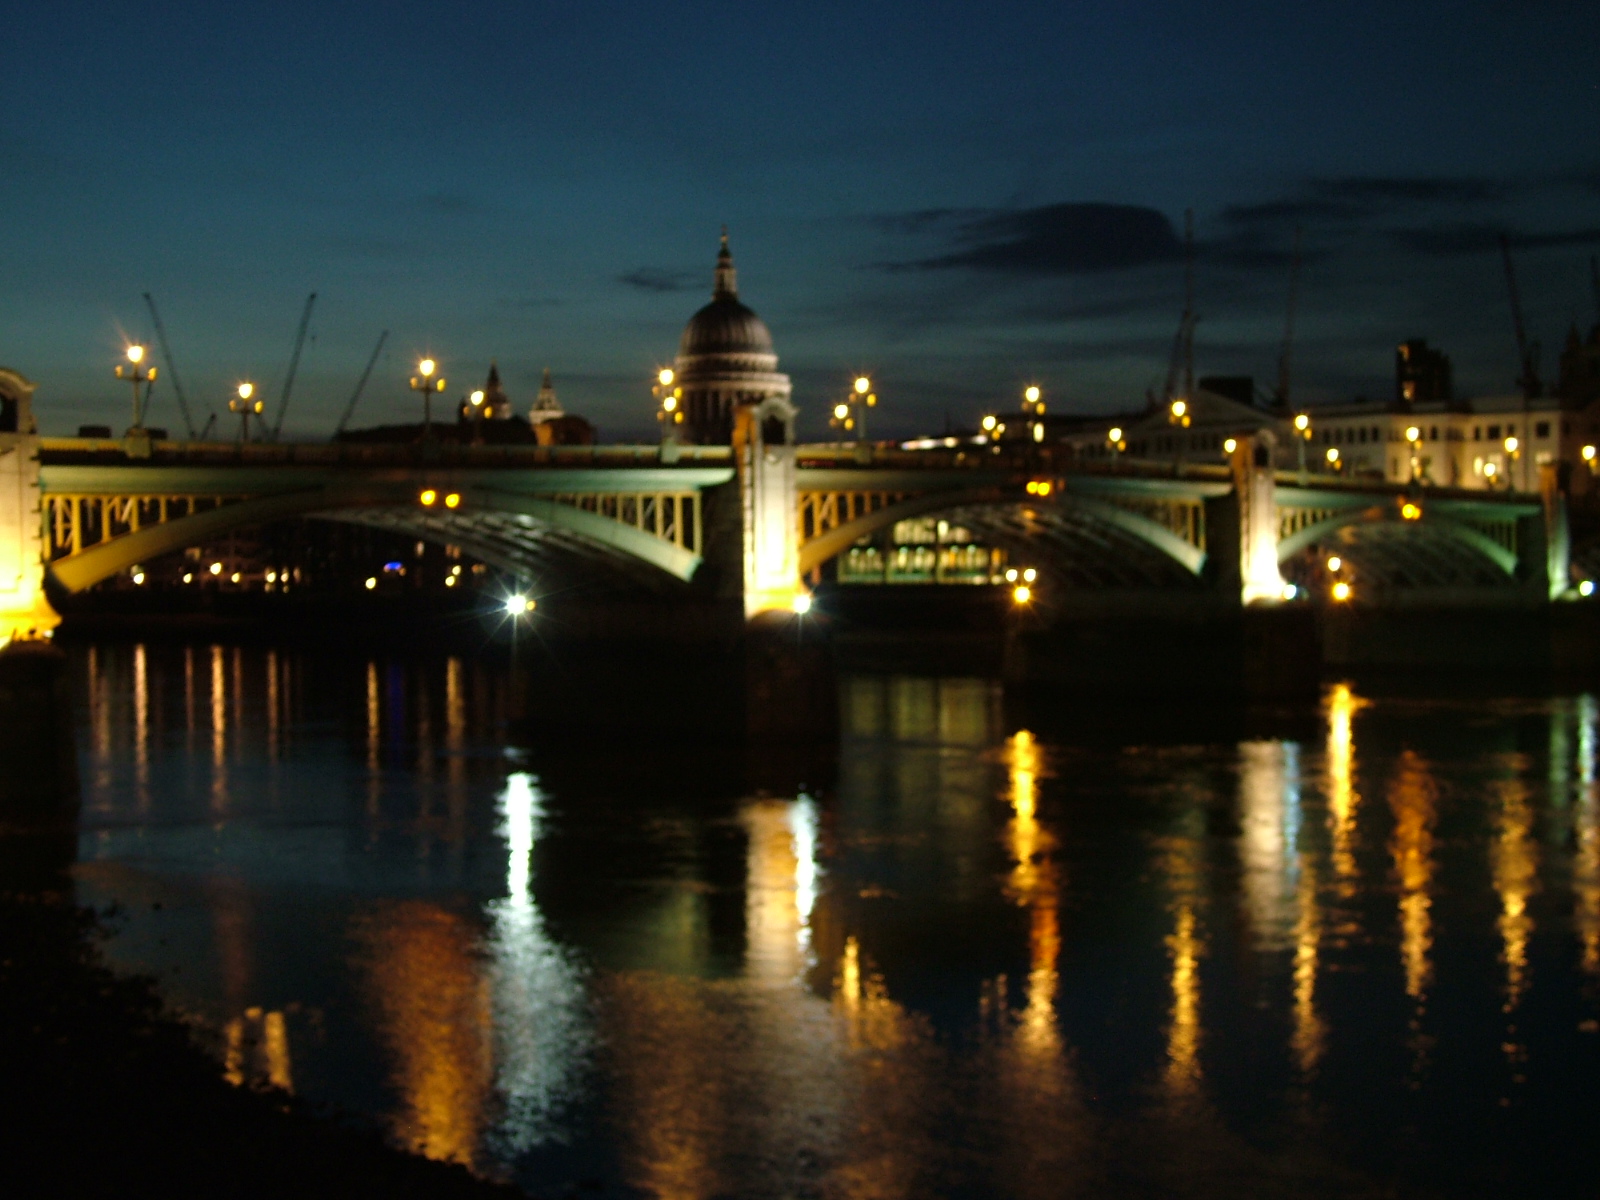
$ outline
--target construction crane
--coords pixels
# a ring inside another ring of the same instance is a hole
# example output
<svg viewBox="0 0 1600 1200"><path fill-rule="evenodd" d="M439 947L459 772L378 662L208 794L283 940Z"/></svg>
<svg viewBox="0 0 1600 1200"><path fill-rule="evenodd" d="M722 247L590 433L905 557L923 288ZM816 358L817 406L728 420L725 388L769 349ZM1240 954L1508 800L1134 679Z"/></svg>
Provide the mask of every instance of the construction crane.
<svg viewBox="0 0 1600 1200"><path fill-rule="evenodd" d="M1193 308L1193 210L1185 210L1185 238L1184 307L1170 356L1165 389L1165 401L1169 406L1176 398L1191 399L1194 387L1193 368L1193 336L1196 319ZM1183 376L1183 391L1179 394L1178 385L1180 370Z"/></svg>
<svg viewBox="0 0 1600 1200"><path fill-rule="evenodd" d="M383 330L336 428L336 435L343 432L367 383L387 339L388 331Z"/></svg>
<svg viewBox="0 0 1600 1200"><path fill-rule="evenodd" d="M313 307L318 294L314 292L309 294L299 325L286 379L282 391L278 413L273 427L271 439L275 443L279 438L306 337Z"/></svg>
<svg viewBox="0 0 1600 1200"><path fill-rule="evenodd" d="M1285 334L1279 362L1279 376L1276 402L1287 411L1290 404L1292 355L1298 284L1301 261L1302 228L1297 227L1295 233L1289 284Z"/></svg>
<svg viewBox="0 0 1600 1200"><path fill-rule="evenodd" d="M189 440L195 440L195 430L181 381L164 327L151 293L145 292L143 297L151 314L157 338L180 409L181 414Z"/></svg>
<svg viewBox="0 0 1600 1200"><path fill-rule="evenodd" d="M1507 235L1501 234L1499 239L1501 248L1521 368L1521 374L1518 382L1525 400L1540 396L1542 389L1538 366L1540 354L1539 343L1528 341L1519 295L1516 277Z"/></svg>

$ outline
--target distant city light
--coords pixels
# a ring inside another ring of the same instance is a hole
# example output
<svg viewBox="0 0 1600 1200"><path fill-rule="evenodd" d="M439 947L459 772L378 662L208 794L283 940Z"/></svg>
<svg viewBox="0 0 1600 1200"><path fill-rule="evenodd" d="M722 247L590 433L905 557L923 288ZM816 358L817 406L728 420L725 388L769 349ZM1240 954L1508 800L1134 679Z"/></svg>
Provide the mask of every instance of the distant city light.
<svg viewBox="0 0 1600 1200"><path fill-rule="evenodd" d="M230 577L230 582L237 584L241 582L242 576L240 572L234 572Z"/></svg>
<svg viewBox="0 0 1600 1200"><path fill-rule="evenodd" d="M1171 412L1174 417L1180 418L1186 415L1188 407L1186 401L1181 400L1174 400L1171 405Z"/></svg>
<svg viewBox="0 0 1600 1200"><path fill-rule="evenodd" d="M1023 570L1022 574L1022 578L1025 582L1030 583L1034 582L1037 577L1037 570L1031 567Z"/></svg>
<svg viewBox="0 0 1600 1200"><path fill-rule="evenodd" d="M1343 565L1341 557L1335 555L1329 557L1326 562L1327 570L1332 573L1337 573Z"/></svg>
<svg viewBox="0 0 1600 1200"><path fill-rule="evenodd" d="M482 390L478 390L471 393L469 398L471 404L475 407L481 406L484 402L485 398L485 394Z"/></svg>
<svg viewBox="0 0 1600 1200"><path fill-rule="evenodd" d="M211 574L216 575L220 575L223 569L221 562L213 562L209 569Z"/></svg>
<svg viewBox="0 0 1600 1200"><path fill-rule="evenodd" d="M1585 579L1579 583L1578 588L1579 594L1584 597L1589 597L1594 594L1596 586L1593 580Z"/></svg>
<svg viewBox="0 0 1600 1200"><path fill-rule="evenodd" d="M860 376L855 379L854 384L854 389L857 394L862 395L866 394L870 390L871 384L870 379L865 376Z"/></svg>
<svg viewBox="0 0 1600 1200"><path fill-rule="evenodd" d="M374 590L377 585L377 579L374 577L368 577L365 581L365 588L368 590Z"/></svg>
<svg viewBox="0 0 1600 1200"><path fill-rule="evenodd" d="M1597 449L1595 445L1590 444L1582 446L1581 455L1586 462L1593 463L1596 457Z"/></svg>
<svg viewBox="0 0 1600 1200"><path fill-rule="evenodd" d="M663 368L658 373L658 381L661 386L665 387L669 386L674 382L675 376L674 371L669 368Z"/></svg>
<svg viewBox="0 0 1600 1200"><path fill-rule="evenodd" d="M1109 441L1115 443L1122 442L1124 430L1120 427L1113 427L1109 430L1108 437Z"/></svg>
<svg viewBox="0 0 1600 1200"><path fill-rule="evenodd" d="M185 573L182 577L182 582L186 584L191 583L194 577L192 573Z"/></svg>
<svg viewBox="0 0 1600 1200"><path fill-rule="evenodd" d="M429 488L421 491L419 495L419 501L424 506L431 506L437 501L437 492L433 489Z"/></svg>
<svg viewBox="0 0 1600 1200"><path fill-rule="evenodd" d="M445 506L450 509L455 509L460 505L461 499L460 494L452 492L445 495L444 500Z"/></svg>
<svg viewBox="0 0 1600 1200"><path fill-rule="evenodd" d="M1483 466L1483 474L1487 477L1491 479L1497 474L1497 464L1490 462L1486 462Z"/></svg>
<svg viewBox="0 0 1600 1200"><path fill-rule="evenodd" d="M1341 580L1333 585L1331 592L1332 598L1338 602L1347 602L1351 597L1352 593L1352 589L1349 583Z"/></svg>
<svg viewBox="0 0 1600 1200"><path fill-rule="evenodd" d="M1420 428L1416 426L1409 426L1405 431L1406 440L1411 443L1419 442L1421 433Z"/></svg>
<svg viewBox="0 0 1600 1200"><path fill-rule="evenodd" d="M1329 464L1336 465L1340 459L1340 451L1336 448L1330 447L1326 452L1326 458Z"/></svg>
<svg viewBox="0 0 1600 1200"><path fill-rule="evenodd" d="M444 582L446 587L452 587L456 585L458 576L452 575L446 577Z"/></svg>
<svg viewBox="0 0 1600 1200"><path fill-rule="evenodd" d="M1020 605L1027 604L1031 599L1031 588L1025 585L1019 585L1013 589L1013 599L1015 603Z"/></svg>
<svg viewBox="0 0 1600 1200"><path fill-rule="evenodd" d="M995 416L991 415L986 415L981 422L982 428L986 431L992 431L996 428L997 420Z"/></svg>
<svg viewBox="0 0 1600 1200"><path fill-rule="evenodd" d="M1016 568L1011 568L1006 571L1005 576L1006 580L1013 583L1017 581L1019 577L1019 572Z"/></svg>
<svg viewBox="0 0 1600 1200"><path fill-rule="evenodd" d="M812 606L812 596L807 592L801 591L796 594L792 601L792 611L798 615L804 615L810 611Z"/></svg>
<svg viewBox="0 0 1600 1200"><path fill-rule="evenodd" d="M1310 423L1310 418L1306 413L1296 414L1294 421L1295 429L1302 432L1308 430Z"/></svg>
<svg viewBox="0 0 1600 1200"><path fill-rule="evenodd" d="M144 571L135 571L131 577L132 581L136 586L144 583L146 577Z"/></svg>
<svg viewBox="0 0 1600 1200"><path fill-rule="evenodd" d="M677 406L677 399L669 395L663 400L663 408L668 412L673 412Z"/></svg>
<svg viewBox="0 0 1600 1200"><path fill-rule="evenodd" d="M1238 444L1236 439L1230 437L1224 440L1223 447L1225 453L1231 454L1235 452Z"/></svg>
<svg viewBox="0 0 1600 1200"><path fill-rule="evenodd" d="M393 561L384 564L383 569L386 572L400 572L403 568L403 563L397 561Z"/></svg>
<svg viewBox="0 0 1600 1200"><path fill-rule="evenodd" d="M1043 423L1035 423L1033 426L1033 440L1040 442L1044 441L1045 431Z"/></svg>
<svg viewBox="0 0 1600 1200"><path fill-rule="evenodd" d="M1513 436L1509 436L1504 439L1504 447L1507 453L1514 454L1518 451L1519 441L1517 437Z"/></svg>
<svg viewBox="0 0 1600 1200"><path fill-rule="evenodd" d="M252 396L254 392L254 384L247 382L238 384L237 393L240 399L248 401Z"/></svg>
<svg viewBox="0 0 1600 1200"><path fill-rule="evenodd" d="M845 403L841 402L834 407L834 418L842 420L848 417L849 413L849 406Z"/></svg>
<svg viewBox="0 0 1600 1200"><path fill-rule="evenodd" d="M424 358L419 362L418 367L419 374L426 378L433 375L437 366L435 360L428 358Z"/></svg>
<svg viewBox="0 0 1600 1200"><path fill-rule="evenodd" d="M1413 521L1420 519L1422 515L1422 509L1416 504L1412 502L1407 502L1401 506L1401 515L1404 520Z"/></svg>
<svg viewBox="0 0 1600 1200"><path fill-rule="evenodd" d="M1025 389L1024 398L1030 403L1035 403L1039 401L1041 395L1041 391L1039 387L1035 385L1030 385Z"/></svg>
<svg viewBox="0 0 1600 1200"><path fill-rule="evenodd" d="M1292 583L1285 583L1282 589L1282 598L1287 601L1291 601L1297 598L1299 591L1298 587Z"/></svg>
<svg viewBox="0 0 1600 1200"><path fill-rule="evenodd" d="M126 355L129 361L136 364L142 361L145 354L145 349L142 345L134 344L127 348Z"/></svg>
<svg viewBox="0 0 1600 1200"><path fill-rule="evenodd" d="M504 600L504 607L507 614L513 616L519 616L533 610L537 605L523 594L515 594Z"/></svg>

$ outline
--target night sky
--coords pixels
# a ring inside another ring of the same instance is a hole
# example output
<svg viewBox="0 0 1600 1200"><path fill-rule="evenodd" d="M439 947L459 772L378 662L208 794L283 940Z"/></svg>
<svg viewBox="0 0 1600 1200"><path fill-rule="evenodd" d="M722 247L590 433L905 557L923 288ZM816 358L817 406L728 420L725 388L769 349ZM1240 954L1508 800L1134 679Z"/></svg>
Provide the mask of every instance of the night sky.
<svg viewBox="0 0 1600 1200"><path fill-rule="evenodd" d="M156 295L192 405L220 408L237 379L252 378L276 401L306 292L320 295L286 430L299 437L329 434L381 329L392 333L355 423L417 419L404 377L421 351L437 355L455 393L477 385L495 357L522 412L548 364L564 403L614 438L653 434L650 378L709 291L719 226L729 225L743 297L771 326L809 437L824 433L824 407L855 371L872 370L883 398L881 433L965 423L1037 380L1056 409L1134 408L1162 379L1181 304L1183 210L1196 212L1198 371L1275 378L1295 226L1305 229L1296 376L1305 401L1390 394L1394 343L1423 335L1453 355L1459 393L1510 392L1518 368L1496 236L1512 234L1526 309L1549 375L1569 324L1596 321L1588 261L1600 248L1600 3L802 5L214 3L188 5L11 4L2 9L8 75L0 110L0 361L36 379L42 430L69 434L81 422L127 423L128 394L110 375L125 338L152 335L141 292ZM150 423L180 426L170 388L158 384Z"/></svg>

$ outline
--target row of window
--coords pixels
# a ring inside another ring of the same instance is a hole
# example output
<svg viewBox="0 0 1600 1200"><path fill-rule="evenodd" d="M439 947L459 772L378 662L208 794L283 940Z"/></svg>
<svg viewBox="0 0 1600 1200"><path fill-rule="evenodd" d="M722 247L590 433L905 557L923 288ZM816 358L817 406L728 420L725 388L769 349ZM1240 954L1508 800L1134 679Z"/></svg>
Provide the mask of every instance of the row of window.
<svg viewBox="0 0 1600 1200"><path fill-rule="evenodd" d="M1364 444L1383 440L1383 429L1378 426L1365 427L1324 427L1321 431L1321 443L1327 445ZM1510 423L1503 425L1497 424L1472 426L1470 441L1499 441L1504 437L1518 436L1518 426ZM1548 420L1534 423L1534 439L1549 439L1552 425ZM1440 427L1430 426L1424 430L1419 426L1420 440L1435 441L1440 440ZM1467 440L1464 435L1465 431L1445 428L1445 440ZM1390 442L1405 441L1403 429L1390 429L1387 437Z"/></svg>

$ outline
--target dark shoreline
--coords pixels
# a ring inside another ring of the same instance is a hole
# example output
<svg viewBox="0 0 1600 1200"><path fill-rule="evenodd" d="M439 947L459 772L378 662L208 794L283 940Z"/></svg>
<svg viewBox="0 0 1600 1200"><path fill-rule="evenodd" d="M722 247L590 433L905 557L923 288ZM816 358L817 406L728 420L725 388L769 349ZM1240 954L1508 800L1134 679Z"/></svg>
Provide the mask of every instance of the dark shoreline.
<svg viewBox="0 0 1600 1200"><path fill-rule="evenodd" d="M189 1028L165 1009L150 978L119 976L105 965L99 944L113 934L106 916L78 906L66 868L77 835L0 832L0 865L6 885L0 892L0 1068L6 1084L0 1107L0 1144L10 1196L186 1196L279 1197L331 1194L448 1198L518 1197L521 1190L475 1177L463 1166L431 1161L390 1147L378 1132L281 1092L234 1087L223 1080L218 1064L199 1047Z"/></svg>

